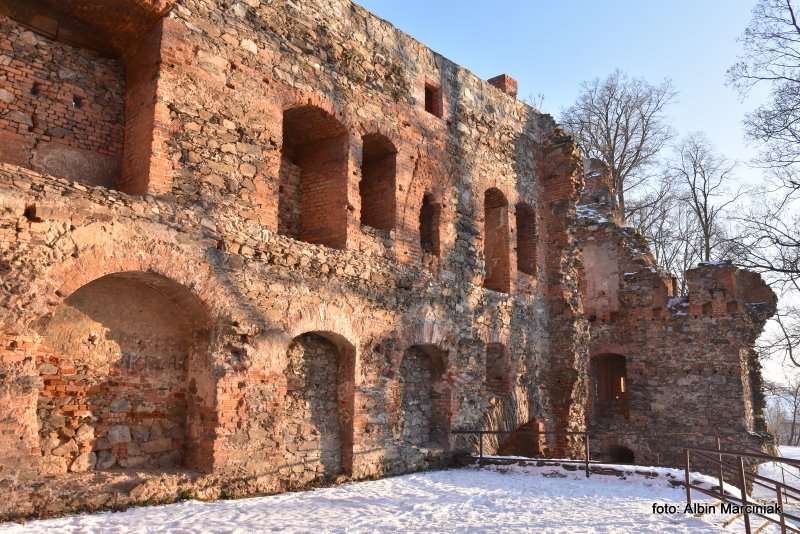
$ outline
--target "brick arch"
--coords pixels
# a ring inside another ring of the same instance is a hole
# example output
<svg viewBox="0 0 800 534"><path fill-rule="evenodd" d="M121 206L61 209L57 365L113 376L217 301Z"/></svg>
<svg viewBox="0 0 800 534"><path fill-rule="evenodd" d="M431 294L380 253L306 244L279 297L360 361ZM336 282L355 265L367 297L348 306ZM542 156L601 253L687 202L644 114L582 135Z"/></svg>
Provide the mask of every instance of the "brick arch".
<svg viewBox="0 0 800 534"><path fill-rule="evenodd" d="M211 321L206 307L188 288L153 272L125 271L101 276L73 291L38 330L43 342L35 356L42 387L36 400L43 473L54 474L108 469L115 467L157 469L185 466L208 472L212 467L213 420L205 415L214 408L215 381L209 356L211 345Z"/></svg>
<svg viewBox="0 0 800 534"><path fill-rule="evenodd" d="M55 309L79 288L97 279L119 272L146 272L160 275L188 289L207 307L208 314L214 321L236 315L229 292L218 279L210 265L204 260L190 259L163 242L145 239L133 240L118 240L111 236L107 242L99 242L63 262L52 264L42 272L36 274L36 280L31 287L31 293L37 296L20 315L19 319L24 328L45 322Z"/></svg>
<svg viewBox="0 0 800 534"><path fill-rule="evenodd" d="M287 340L290 340L307 332L323 332L333 342L344 342L359 348L362 338L358 322L354 321L351 313L339 306L325 302L321 302L317 305L306 305L295 308L290 308L285 320Z"/></svg>
<svg viewBox="0 0 800 534"><path fill-rule="evenodd" d="M453 348L457 345L457 333L452 330L448 321L442 319L441 311L432 306L426 305L409 311L407 315L409 319L408 323L399 334L400 342L408 346L414 345L437 346L446 350Z"/></svg>
<svg viewBox="0 0 800 534"><path fill-rule="evenodd" d="M333 100L318 92L310 93L299 91L288 91L280 95L280 106L282 113L294 108L309 106L319 108L347 127L351 131L353 122L346 113L336 106Z"/></svg>
<svg viewBox="0 0 800 534"><path fill-rule="evenodd" d="M354 122L350 130L354 136L362 137L371 134L378 135L387 139L393 145L399 149L407 142L400 134L400 132L393 128L391 124L388 124L382 121L371 120L363 121Z"/></svg>
<svg viewBox="0 0 800 534"><path fill-rule="evenodd" d="M589 359L606 354L616 354L625 356L629 356L631 352L627 346L617 343L600 343L596 344L593 344L589 353Z"/></svg>

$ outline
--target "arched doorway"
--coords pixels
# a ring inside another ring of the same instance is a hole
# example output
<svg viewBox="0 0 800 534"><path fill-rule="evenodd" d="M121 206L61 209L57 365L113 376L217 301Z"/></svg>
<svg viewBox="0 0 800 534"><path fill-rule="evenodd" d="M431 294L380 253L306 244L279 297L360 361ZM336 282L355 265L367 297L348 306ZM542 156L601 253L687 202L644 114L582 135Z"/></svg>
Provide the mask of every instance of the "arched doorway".
<svg viewBox="0 0 800 534"><path fill-rule="evenodd" d="M286 447L293 464L303 466L302 478L309 480L318 479L330 479L342 474L352 473L353 451L354 372L355 350L351 344L339 335L325 332L310 332L294 337L287 351L287 395L285 406L288 427L286 435Z"/></svg>
<svg viewBox="0 0 800 534"><path fill-rule="evenodd" d="M633 451L627 447L619 445L614 445L609 448L607 455L610 462L621 464L631 464L635 463L635 456Z"/></svg>
<svg viewBox="0 0 800 534"><path fill-rule="evenodd" d="M39 354L37 363L43 386L37 404L41 450L45 469L50 473L79 472L117 468L160 469L186 466L204 469L211 465L201 451L210 451L210 434L201 430L195 399L214 389L211 374L203 371L207 366L209 319L202 303L186 288L160 275L141 272L125 272L104 276L79 288L60 305L42 330L44 350Z"/></svg>

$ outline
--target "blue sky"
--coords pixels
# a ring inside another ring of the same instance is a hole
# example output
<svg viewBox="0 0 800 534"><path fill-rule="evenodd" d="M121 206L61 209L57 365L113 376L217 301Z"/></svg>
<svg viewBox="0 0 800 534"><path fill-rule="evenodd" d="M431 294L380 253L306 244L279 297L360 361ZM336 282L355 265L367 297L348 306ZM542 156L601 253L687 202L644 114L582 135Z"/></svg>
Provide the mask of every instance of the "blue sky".
<svg viewBox="0 0 800 534"><path fill-rule="evenodd" d="M544 95L542 110L555 116L576 98L582 81L605 76L616 68L654 83L670 77L679 94L669 113L669 121L681 135L698 130L706 132L718 150L731 159L747 162L755 153L743 137L742 121L745 113L756 106L765 93L753 94L743 102L733 88L725 86L725 71L736 59L742 48L737 40L748 23L755 0L601 0L542 1L526 0L355 0L360 4L450 59L464 66L485 79L505 72L518 80L520 97ZM738 170L739 177L757 182L760 173L741 164Z"/></svg>

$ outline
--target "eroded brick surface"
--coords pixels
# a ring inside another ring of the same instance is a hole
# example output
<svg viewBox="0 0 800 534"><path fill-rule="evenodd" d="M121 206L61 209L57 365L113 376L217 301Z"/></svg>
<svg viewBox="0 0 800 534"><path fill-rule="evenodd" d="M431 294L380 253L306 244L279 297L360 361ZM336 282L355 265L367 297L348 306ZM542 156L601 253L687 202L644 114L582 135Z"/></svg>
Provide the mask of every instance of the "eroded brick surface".
<svg viewBox="0 0 800 534"><path fill-rule="evenodd" d="M776 297L759 276L726 264L701 265L687 272L688 297L677 296L673 275L659 271L642 237L614 222L619 216L608 195L609 188L602 168L593 165L580 208L580 241L583 254L582 284L585 310L591 325L590 357L592 365L590 414L587 418L594 448L606 459L633 459L639 463L680 465L683 446L715 447L718 435L726 448L736 450L764 447L772 440L765 430L760 366L752 346L768 317L775 311ZM617 386L622 378L625 388Z"/></svg>
<svg viewBox="0 0 800 534"><path fill-rule="evenodd" d="M120 60L102 57L96 52L55 41L29 30L10 18L2 17L0 21L0 127L0 159L49 174L95 185L115 186L120 174L123 139L125 76Z"/></svg>
<svg viewBox="0 0 800 534"><path fill-rule="evenodd" d="M215 0L29 2L3 1L0 55L17 54L9 36L34 13L39 26L30 30L44 52L70 45L76 58L101 49L125 70L122 165L113 187L91 186L83 175L61 177L28 163L25 148L0 154L0 456L1 518L171 501L188 496L204 499L283 491L332 481L380 476L448 464L456 455L476 450L476 440L448 432L457 429L537 430L536 444L524 446L558 456L579 453L589 408L589 350L621 332L585 320L593 315L633 308L650 294L624 277L605 286L590 277L592 257L606 258L596 272L628 273L624 252L591 255L587 242L602 229L576 223L576 207L584 175L574 143L546 116L513 98L514 81L506 76L487 83L346 0L220 2ZM718 332L736 351L736 377L751 377L750 390L723 379L718 394L740 404L743 419L758 421L757 370L747 352L760 324L725 320L735 310L742 318L753 293L766 302L772 295L744 273L721 270L696 290L708 297L692 310L710 309ZM658 382L684 376L685 358L678 356L651 376L646 395L658 400L669 391ZM647 367L630 363L631 413L644 433L649 420L634 401L634 381ZM68 40L45 30L49 19L84 36ZM621 228L603 226L621 246L636 241ZM639 319L628 326L634 336L656 327ZM734 297L719 297L716 284L740 288ZM513 445L487 439L486 453ZM634 337L622 353L636 357ZM78 123L70 134L87 143Z"/></svg>

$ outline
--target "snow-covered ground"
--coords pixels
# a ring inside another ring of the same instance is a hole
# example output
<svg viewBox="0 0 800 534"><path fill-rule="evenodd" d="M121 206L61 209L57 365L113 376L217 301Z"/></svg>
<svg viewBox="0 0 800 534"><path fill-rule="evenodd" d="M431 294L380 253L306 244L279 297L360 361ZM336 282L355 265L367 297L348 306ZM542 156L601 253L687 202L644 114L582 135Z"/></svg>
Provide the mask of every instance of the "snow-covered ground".
<svg viewBox="0 0 800 534"><path fill-rule="evenodd" d="M759 465L759 474L777 481L782 481L789 485L796 487L800 487L800 470L796 467L777 462L767 462ZM780 446L780 455L785 458L800 459L800 447L784 446ZM759 498L765 493L774 498L774 491L770 492L763 488L754 488L754 495Z"/></svg>
<svg viewBox="0 0 800 534"><path fill-rule="evenodd" d="M132 509L122 512L72 516L53 520L33 521L23 525L0 524L0 533L179 532L191 533L293 532L557 532L719 532L724 516L696 517L683 513L685 490L669 486L665 475L653 479L631 473L624 480L614 476L593 475L588 481L581 471L566 471L559 467L496 467L474 467L413 474L374 481L353 483L319 490L237 500L210 502L189 501L171 505ZM676 505L679 511L673 514L653 514L653 503ZM729 532L739 532L739 525L731 525ZM674 469L674 476L680 480L682 472Z"/></svg>
<svg viewBox="0 0 800 534"><path fill-rule="evenodd" d="M777 462L768 462L759 465L758 471L760 475L796 488L800 487L800 470L796 467ZM774 488L766 488L758 485L754 485L752 495L757 499L775 502L776 497ZM789 498L784 497L784 510L789 513L800 516L800 500L796 499L796 494L793 492ZM784 446L780 446L780 455L787 458L796 459L800 459L800 447Z"/></svg>

